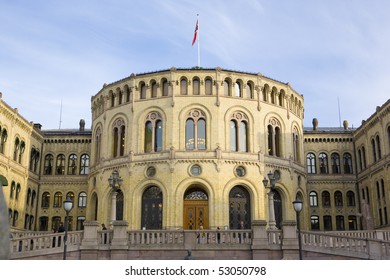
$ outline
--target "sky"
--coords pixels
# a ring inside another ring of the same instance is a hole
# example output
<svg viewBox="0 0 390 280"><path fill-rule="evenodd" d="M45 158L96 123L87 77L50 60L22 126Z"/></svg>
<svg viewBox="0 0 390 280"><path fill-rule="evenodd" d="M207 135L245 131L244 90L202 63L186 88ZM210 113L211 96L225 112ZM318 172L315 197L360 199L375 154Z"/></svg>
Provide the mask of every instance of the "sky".
<svg viewBox="0 0 390 280"><path fill-rule="evenodd" d="M256 73L290 84L304 99L305 115L304 126L312 126L312 118L318 118L320 127L339 127L343 120L348 120L350 127L358 127L375 112L377 106L384 104L390 97L390 1L384 0L277 0L139 0L96 0L84 1L78 0L56 1L0 0L0 90L3 94L3 100L29 121L42 124L43 129L78 128L80 119L85 119L87 128L91 126L91 99L102 87L104 83L111 83L137 73L149 72L172 68L190 68L198 65L197 45L191 46L197 17L199 13L199 34L201 67L209 68L220 67L225 69Z"/></svg>

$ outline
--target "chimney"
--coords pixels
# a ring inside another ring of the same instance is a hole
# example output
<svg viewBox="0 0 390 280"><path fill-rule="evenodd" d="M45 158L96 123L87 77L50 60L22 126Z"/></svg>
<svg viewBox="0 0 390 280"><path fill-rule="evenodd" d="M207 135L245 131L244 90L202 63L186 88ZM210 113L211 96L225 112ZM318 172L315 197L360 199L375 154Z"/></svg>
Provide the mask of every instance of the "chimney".
<svg viewBox="0 0 390 280"><path fill-rule="evenodd" d="M81 119L79 123L79 131L84 131L85 129L85 120L83 119Z"/></svg>
<svg viewBox="0 0 390 280"><path fill-rule="evenodd" d="M318 122L317 118L313 118L312 125L313 123L313 130L317 130L318 128Z"/></svg>

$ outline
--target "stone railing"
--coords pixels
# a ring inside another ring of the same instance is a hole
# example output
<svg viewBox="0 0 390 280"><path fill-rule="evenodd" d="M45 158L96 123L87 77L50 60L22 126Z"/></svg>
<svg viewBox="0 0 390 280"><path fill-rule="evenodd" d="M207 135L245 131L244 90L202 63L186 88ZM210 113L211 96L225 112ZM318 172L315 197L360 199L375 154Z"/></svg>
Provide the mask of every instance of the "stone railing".
<svg viewBox="0 0 390 280"><path fill-rule="evenodd" d="M325 232L328 234L333 234L345 236L360 238L375 239L390 241L390 231L382 230L362 230L360 231L339 231Z"/></svg>
<svg viewBox="0 0 390 280"><path fill-rule="evenodd" d="M361 237L354 237L357 236L366 236L373 237L372 233L366 232L347 232L334 234L319 232L302 232L302 246L304 250L312 252L340 255L363 259L375 259L379 260L384 259L390 259L390 241L380 239Z"/></svg>

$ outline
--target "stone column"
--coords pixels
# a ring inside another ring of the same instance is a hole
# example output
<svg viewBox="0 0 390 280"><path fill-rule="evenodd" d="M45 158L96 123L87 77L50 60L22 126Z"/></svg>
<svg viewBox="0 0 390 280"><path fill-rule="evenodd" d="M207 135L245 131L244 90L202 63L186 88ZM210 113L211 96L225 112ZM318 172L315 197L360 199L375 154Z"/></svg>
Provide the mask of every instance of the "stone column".
<svg viewBox="0 0 390 280"><path fill-rule="evenodd" d="M10 241L9 224L8 217L8 213L7 206L5 202L3 191L2 187L8 185L8 183L4 176L0 175L0 260L2 260L9 259Z"/></svg>
<svg viewBox="0 0 390 280"><path fill-rule="evenodd" d="M97 221L86 221L83 223L84 227L84 233L80 248L81 254L80 258L86 260L97 260L98 258L98 248L99 244L98 239L98 234L99 222Z"/></svg>
<svg viewBox="0 0 390 280"><path fill-rule="evenodd" d="M275 216L274 205L274 193L271 188L269 192L268 191L269 209L269 217L268 228L271 229L277 229L276 226Z"/></svg>
<svg viewBox="0 0 390 280"><path fill-rule="evenodd" d="M111 212L110 221L115 221L116 219L116 200L117 192L115 191L113 191L112 195L111 199L112 198L111 208Z"/></svg>
<svg viewBox="0 0 390 280"><path fill-rule="evenodd" d="M299 259L299 249L297 229L296 224L297 226L296 221L283 221L282 224L283 238L282 243L283 259Z"/></svg>
<svg viewBox="0 0 390 280"><path fill-rule="evenodd" d="M113 221L113 239L112 239L110 248L111 250L111 259L122 260L123 260L127 259L128 251L128 236L127 232L128 226L128 222L126 221Z"/></svg>

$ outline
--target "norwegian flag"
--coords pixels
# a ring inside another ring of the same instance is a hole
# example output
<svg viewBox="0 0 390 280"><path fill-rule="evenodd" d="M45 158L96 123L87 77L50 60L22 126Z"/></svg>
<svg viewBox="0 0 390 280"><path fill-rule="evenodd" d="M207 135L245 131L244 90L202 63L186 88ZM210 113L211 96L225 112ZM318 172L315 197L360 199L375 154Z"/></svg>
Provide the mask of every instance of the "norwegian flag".
<svg viewBox="0 0 390 280"><path fill-rule="evenodd" d="M198 29L198 20L197 20L195 29L194 34L194 36L192 42L192 47L196 41L197 37Z"/></svg>

